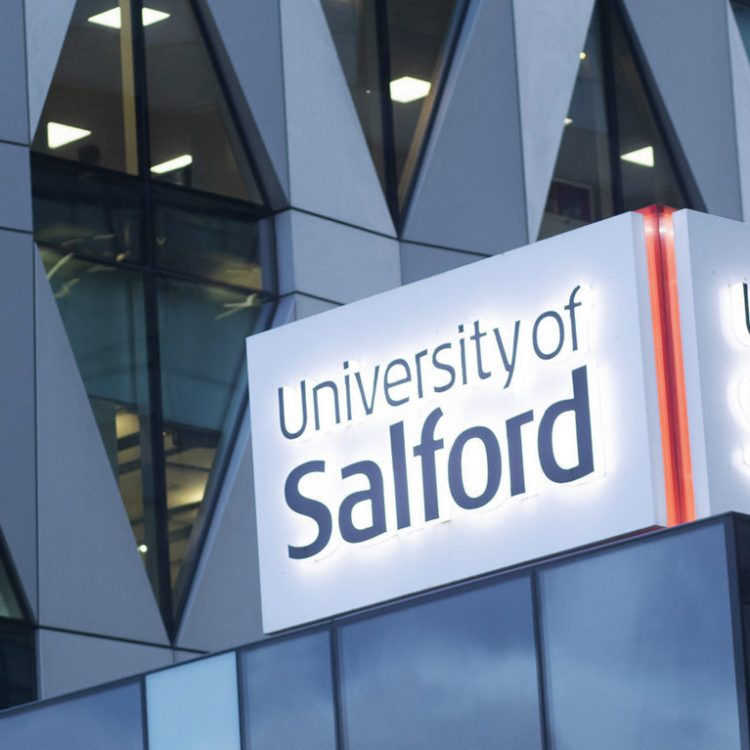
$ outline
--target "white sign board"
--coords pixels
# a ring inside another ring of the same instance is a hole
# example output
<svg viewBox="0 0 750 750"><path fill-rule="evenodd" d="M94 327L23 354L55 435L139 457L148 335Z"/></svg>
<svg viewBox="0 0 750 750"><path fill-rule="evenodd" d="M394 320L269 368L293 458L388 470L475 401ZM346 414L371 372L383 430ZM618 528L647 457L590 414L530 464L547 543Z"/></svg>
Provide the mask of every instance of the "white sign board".
<svg viewBox="0 0 750 750"><path fill-rule="evenodd" d="M750 225L691 211L674 213L675 247L692 465L697 517L729 511L750 512L750 287Z"/></svg>
<svg viewBox="0 0 750 750"><path fill-rule="evenodd" d="M249 338L247 342L252 439L264 630L271 632L666 522L653 338L642 216L627 214Z"/></svg>

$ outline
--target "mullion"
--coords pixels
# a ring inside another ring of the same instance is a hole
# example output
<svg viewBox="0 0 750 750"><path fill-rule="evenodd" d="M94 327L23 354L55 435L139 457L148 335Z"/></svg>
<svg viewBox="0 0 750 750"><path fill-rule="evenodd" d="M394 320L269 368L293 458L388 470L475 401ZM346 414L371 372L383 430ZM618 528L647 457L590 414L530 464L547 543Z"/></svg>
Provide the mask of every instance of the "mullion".
<svg viewBox="0 0 750 750"><path fill-rule="evenodd" d="M157 596L167 630L172 637L175 625L173 616L169 545L165 461L164 453L159 329L158 324L158 291L154 257L154 227L150 177L150 144L145 36L142 24L142 0L132 0L131 9L133 16L133 36L139 154L139 175L142 181L144 221L143 254L144 298L148 371L149 410L150 414L148 436L150 444L149 454L152 483L153 517L156 543Z"/></svg>

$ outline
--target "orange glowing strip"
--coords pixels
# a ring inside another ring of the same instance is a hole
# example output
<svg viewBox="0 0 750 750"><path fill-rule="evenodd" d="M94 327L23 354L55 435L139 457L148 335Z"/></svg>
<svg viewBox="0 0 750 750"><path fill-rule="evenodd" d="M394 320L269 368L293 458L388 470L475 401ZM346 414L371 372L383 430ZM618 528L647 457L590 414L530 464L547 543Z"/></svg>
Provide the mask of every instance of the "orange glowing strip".
<svg viewBox="0 0 750 750"><path fill-rule="evenodd" d="M674 210L660 205L640 210L644 217L645 235L653 328L666 493L668 526L672 526L694 520L695 514L693 485L680 322L672 214Z"/></svg>

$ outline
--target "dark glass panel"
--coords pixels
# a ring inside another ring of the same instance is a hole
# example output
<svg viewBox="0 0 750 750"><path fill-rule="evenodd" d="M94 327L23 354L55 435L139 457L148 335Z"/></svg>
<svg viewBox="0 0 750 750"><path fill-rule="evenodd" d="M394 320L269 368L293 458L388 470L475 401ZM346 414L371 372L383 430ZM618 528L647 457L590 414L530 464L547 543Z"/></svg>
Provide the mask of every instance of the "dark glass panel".
<svg viewBox="0 0 750 750"><path fill-rule="evenodd" d="M138 169L131 14L131 0L78 0L62 50L33 144L34 150L85 163L135 174Z"/></svg>
<svg viewBox="0 0 750 750"><path fill-rule="evenodd" d="M540 238L549 237L612 215L614 211L609 127L607 121L604 87L604 66L598 13L595 11L580 59L579 69L568 114L564 120L562 139L540 231Z"/></svg>
<svg viewBox="0 0 750 750"><path fill-rule="evenodd" d="M336 733L329 642L329 635L327 631L283 640L248 651L241 656L245 721L245 744L255 750L288 750L293 747L308 750L329 750L336 747Z"/></svg>
<svg viewBox="0 0 750 750"><path fill-rule="evenodd" d="M394 150L399 191L402 196L406 187L402 183L408 159L416 159L416 151L421 145L421 138L415 139L415 134L422 135L439 80L441 54L448 40L451 21L458 4L455 0L387 0L388 26L388 40L390 56L390 90L393 106Z"/></svg>
<svg viewBox="0 0 750 750"><path fill-rule="evenodd" d="M585 750L632 750L721 750L740 747L740 727L724 527L721 523L660 537L548 567L540 573L542 629L551 748Z"/></svg>
<svg viewBox="0 0 750 750"><path fill-rule="evenodd" d="M682 209L686 204L665 143L661 135L639 71L631 45L627 37L622 19L615 11L612 16L611 37L618 136L623 202L622 210L636 210L655 203Z"/></svg>
<svg viewBox="0 0 750 750"><path fill-rule="evenodd" d="M33 630L25 624L0 621L0 710L31 701L35 699L35 646ZM4 743L2 729L0 725L0 747L14 747L14 745ZM20 744L16 747L33 747Z"/></svg>
<svg viewBox="0 0 750 750"><path fill-rule="evenodd" d="M35 155L32 159L34 238L38 244L56 249L65 254L72 253L121 261L139 261L141 254L143 217L141 189L137 182L100 171L76 166Z"/></svg>
<svg viewBox="0 0 750 750"><path fill-rule="evenodd" d="M746 671L750 666L750 521L745 517L736 517L734 521L737 550L736 551L741 614L743 626ZM746 681L750 677L746 673Z"/></svg>
<svg viewBox="0 0 750 750"><path fill-rule="evenodd" d="M262 268L270 250L272 240L270 223L256 221L246 207L223 200L170 189L157 189L153 191L154 221L154 237L156 261L162 268L182 271L211 280L258 291L263 287Z"/></svg>
<svg viewBox="0 0 750 750"><path fill-rule="evenodd" d="M48 748L56 750L81 750L85 748L100 750L143 750L143 735L140 685L129 684L59 702L45 704L5 716L0 722L0 747L39 750Z"/></svg>
<svg viewBox="0 0 750 750"><path fill-rule="evenodd" d="M180 185L260 203L260 193L252 174L198 25L187 0L159 0L159 11L168 15L165 19L145 26L146 60L150 137L150 160L152 177Z"/></svg>
<svg viewBox="0 0 750 750"><path fill-rule="evenodd" d="M0 558L0 618L19 619L23 619L23 613L15 590L12 583L7 569L1 557Z"/></svg>
<svg viewBox="0 0 750 750"><path fill-rule="evenodd" d="M237 417L237 407L243 387L245 337L254 331L260 317L261 307L257 295L239 293L222 287L189 283L164 278L159 280L158 293L164 446L166 465L166 487L172 581L176 581L219 449L223 432L233 425Z"/></svg>
<svg viewBox="0 0 750 750"><path fill-rule="evenodd" d="M341 699L347 747L361 749L436 747L442 750L473 748L542 748L530 584L527 578L517 578L422 603L414 604L339 627Z"/></svg>
<svg viewBox="0 0 750 750"><path fill-rule="evenodd" d="M119 484L124 503L140 550L153 581L157 580L155 555L156 545L153 512L154 495L150 451L150 414L143 283L140 274L114 266L96 264L41 246L42 259L79 367L106 450Z"/></svg>
<svg viewBox="0 0 750 750"><path fill-rule="evenodd" d="M746 51L750 56L750 3L739 0L735 0L731 3L741 36Z"/></svg>
<svg viewBox="0 0 750 750"><path fill-rule="evenodd" d="M380 83L379 57L377 35L376 0L353 0L345 2L338 0L321 0L342 66L381 184L386 185L387 179L386 158L384 152L384 116L381 102L386 87Z"/></svg>

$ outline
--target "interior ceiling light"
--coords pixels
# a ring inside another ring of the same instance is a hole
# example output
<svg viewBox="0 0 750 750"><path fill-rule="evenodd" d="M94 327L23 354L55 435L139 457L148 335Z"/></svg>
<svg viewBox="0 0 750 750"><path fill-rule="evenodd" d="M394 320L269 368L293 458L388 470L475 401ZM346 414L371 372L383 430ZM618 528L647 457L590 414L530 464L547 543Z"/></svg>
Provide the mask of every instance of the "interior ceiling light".
<svg viewBox="0 0 750 750"><path fill-rule="evenodd" d="M92 131L85 129L51 121L47 122L47 144L50 149L56 149L68 144L82 139L90 135Z"/></svg>
<svg viewBox="0 0 750 750"><path fill-rule="evenodd" d="M646 167L653 168L655 163L654 156L654 150L652 146L648 146L623 154L619 157L624 161Z"/></svg>
<svg viewBox="0 0 750 750"><path fill-rule="evenodd" d="M121 7L116 7L111 9L87 18L88 22L110 28L119 30L122 26ZM170 17L169 13L145 7L142 10L142 22L144 27L160 22Z"/></svg>
<svg viewBox="0 0 750 750"><path fill-rule="evenodd" d="M579 60L583 61L587 58L587 54L585 51L581 51L579 54Z"/></svg>
<svg viewBox="0 0 750 750"><path fill-rule="evenodd" d="M390 82L390 92L391 100L400 103L408 103L426 97L430 90L431 86L430 82L409 76L404 76Z"/></svg>
<svg viewBox="0 0 750 750"><path fill-rule="evenodd" d="M183 154L151 167L151 172L157 174L163 174L189 166L193 161L192 155L187 154Z"/></svg>
<svg viewBox="0 0 750 750"><path fill-rule="evenodd" d="M573 119L569 116L564 118L564 125L567 126L573 123Z"/></svg>

